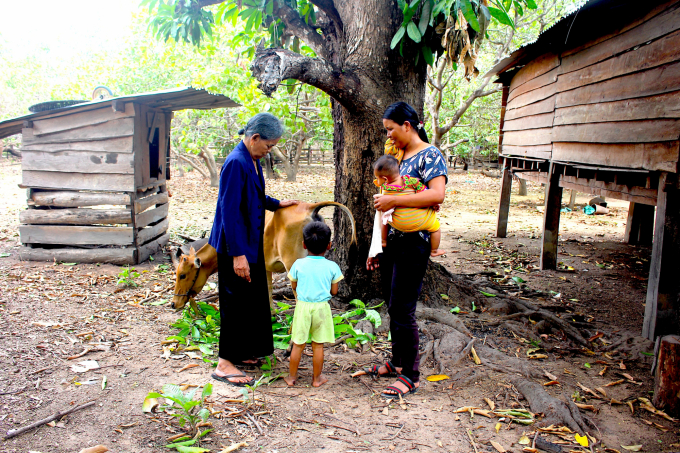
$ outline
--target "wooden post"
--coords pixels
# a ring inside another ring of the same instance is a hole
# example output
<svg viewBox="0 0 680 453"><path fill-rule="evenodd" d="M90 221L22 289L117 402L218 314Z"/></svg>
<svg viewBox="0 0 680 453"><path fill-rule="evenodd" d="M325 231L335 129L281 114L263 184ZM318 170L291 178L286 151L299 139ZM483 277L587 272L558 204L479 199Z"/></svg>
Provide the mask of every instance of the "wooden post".
<svg viewBox="0 0 680 453"><path fill-rule="evenodd" d="M559 186L560 177L563 167L551 161L548 176L548 182L546 185L546 191L543 228L543 235L540 265L540 269L556 269L558 250L558 238L561 202L563 189Z"/></svg>
<svg viewBox="0 0 680 453"><path fill-rule="evenodd" d="M671 335L662 337L659 345L655 373L653 405L657 408L663 410L670 415L680 415L680 336L674 335Z"/></svg>
<svg viewBox="0 0 680 453"><path fill-rule="evenodd" d="M654 216L655 212L654 206L630 202L624 238L624 242L633 245L651 245L653 241Z"/></svg>
<svg viewBox="0 0 680 453"><path fill-rule="evenodd" d="M568 204L569 209L573 210L576 198L576 195L577 191L573 189L570 192L570 197L569 206Z"/></svg>
<svg viewBox="0 0 680 453"><path fill-rule="evenodd" d="M520 179L519 185L518 188L518 195L521 196L526 196L527 194L527 183L525 179Z"/></svg>
<svg viewBox="0 0 680 453"><path fill-rule="evenodd" d="M642 335L651 340L663 335L677 333L679 324L680 305L678 298L680 291L680 281L677 274L677 261L680 254L680 195L677 185L677 174L662 172L659 179L654 237L650 267Z"/></svg>
<svg viewBox="0 0 680 453"><path fill-rule="evenodd" d="M511 196L512 176L510 172L509 163L506 159L501 158L503 161L503 167L500 198L497 219L496 237L505 238L507 234L507 225L510 201Z"/></svg>

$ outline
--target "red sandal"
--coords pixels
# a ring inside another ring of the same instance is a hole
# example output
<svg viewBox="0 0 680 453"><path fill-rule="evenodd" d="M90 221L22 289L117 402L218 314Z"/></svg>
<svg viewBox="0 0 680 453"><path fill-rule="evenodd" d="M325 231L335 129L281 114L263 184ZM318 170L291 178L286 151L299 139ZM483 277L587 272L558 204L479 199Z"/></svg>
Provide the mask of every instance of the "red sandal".
<svg viewBox="0 0 680 453"><path fill-rule="evenodd" d="M391 361L387 361L384 365L388 371L386 373L380 374L379 371L380 366L374 365L371 367L364 370L366 373L374 377L397 377L398 375L396 368Z"/></svg>
<svg viewBox="0 0 680 453"><path fill-rule="evenodd" d="M416 393L418 388L414 384L412 380L407 377L403 375L398 375L397 380L406 386L408 390L407 391L403 391L399 388L395 386L388 386L382 393L382 397L389 399L397 399L401 396L404 396L409 394ZM397 393L385 393L388 389Z"/></svg>

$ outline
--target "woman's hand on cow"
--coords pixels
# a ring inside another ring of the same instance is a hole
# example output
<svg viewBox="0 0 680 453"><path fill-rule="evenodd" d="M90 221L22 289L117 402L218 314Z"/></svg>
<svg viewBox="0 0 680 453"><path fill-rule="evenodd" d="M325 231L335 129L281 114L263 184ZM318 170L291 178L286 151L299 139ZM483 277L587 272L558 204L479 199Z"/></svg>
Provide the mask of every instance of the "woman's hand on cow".
<svg viewBox="0 0 680 453"><path fill-rule="evenodd" d="M371 271L375 270L379 268L379 259L376 255L376 257L371 257L367 258L366 265L367 270Z"/></svg>
<svg viewBox="0 0 680 453"><path fill-rule="evenodd" d="M385 195L375 194L374 197L374 206L376 210L384 212L396 207L396 201L397 197L390 195Z"/></svg>
<svg viewBox="0 0 680 453"><path fill-rule="evenodd" d="M279 203L279 207L282 208L283 208L299 204L300 202L300 200L291 200L287 199L285 200L281 200Z"/></svg>
<svg viewBox="0 0 680 453"><path fill-rule="evenodd" d="M237 256L233 257L233 263L235 274L242 278L243 278L249 282L251 282L249 265L246 257L243 255L241 256Z"/></svg>

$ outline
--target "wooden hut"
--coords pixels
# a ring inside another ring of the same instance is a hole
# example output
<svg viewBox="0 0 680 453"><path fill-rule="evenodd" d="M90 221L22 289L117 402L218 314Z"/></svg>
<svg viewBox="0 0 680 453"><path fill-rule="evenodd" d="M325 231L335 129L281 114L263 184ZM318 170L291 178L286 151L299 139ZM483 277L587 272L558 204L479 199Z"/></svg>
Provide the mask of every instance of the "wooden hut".
<svg viewBox="0 0 680 453"><path fill-rule="evenodd" d="M181 88L171 90L105 99L32 114L0 122L0 138L22 133L22 188L28 188L28 209L20 213L20 239L24 246L19 254L22 259L131 264L143 262L167 242L169 196L166 185L169 175L170 128L173 111L185 109L207 109L239 106L229 98L190 88Z"/></svg>
<svg viewBox="0 0 680 453"><path fill-rule="evenodd" d="M651 242L653 232L653 245L643 335L650 338L678 331L680 307L677 258L680 254L680 200L678 177L680 126L680 5L679 1L592 0L542 34L535 42L520 49L494 67L489 74L496 74L503 87L499 150L503 173L497 228L498 237L506 236L512 176L547 184L541 257L541 269L555 269L562 192L565 188L630 201L626 238L630 242Z"/></svg>

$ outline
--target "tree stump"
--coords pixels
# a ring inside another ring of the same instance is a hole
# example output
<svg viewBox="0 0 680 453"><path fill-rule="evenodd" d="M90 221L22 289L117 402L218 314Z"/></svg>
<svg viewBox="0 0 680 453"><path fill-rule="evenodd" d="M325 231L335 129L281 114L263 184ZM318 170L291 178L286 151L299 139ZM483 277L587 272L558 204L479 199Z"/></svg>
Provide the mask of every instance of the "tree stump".
<svg viewBox="0 0 680 453"><path fill-rule="evenodd" d="M665 411L670 414L675 415L680 415L680 336L676 335L669 335L661 338L657 358L657 362L655 374L654 395L653 402L654 406Z"/></svg>

